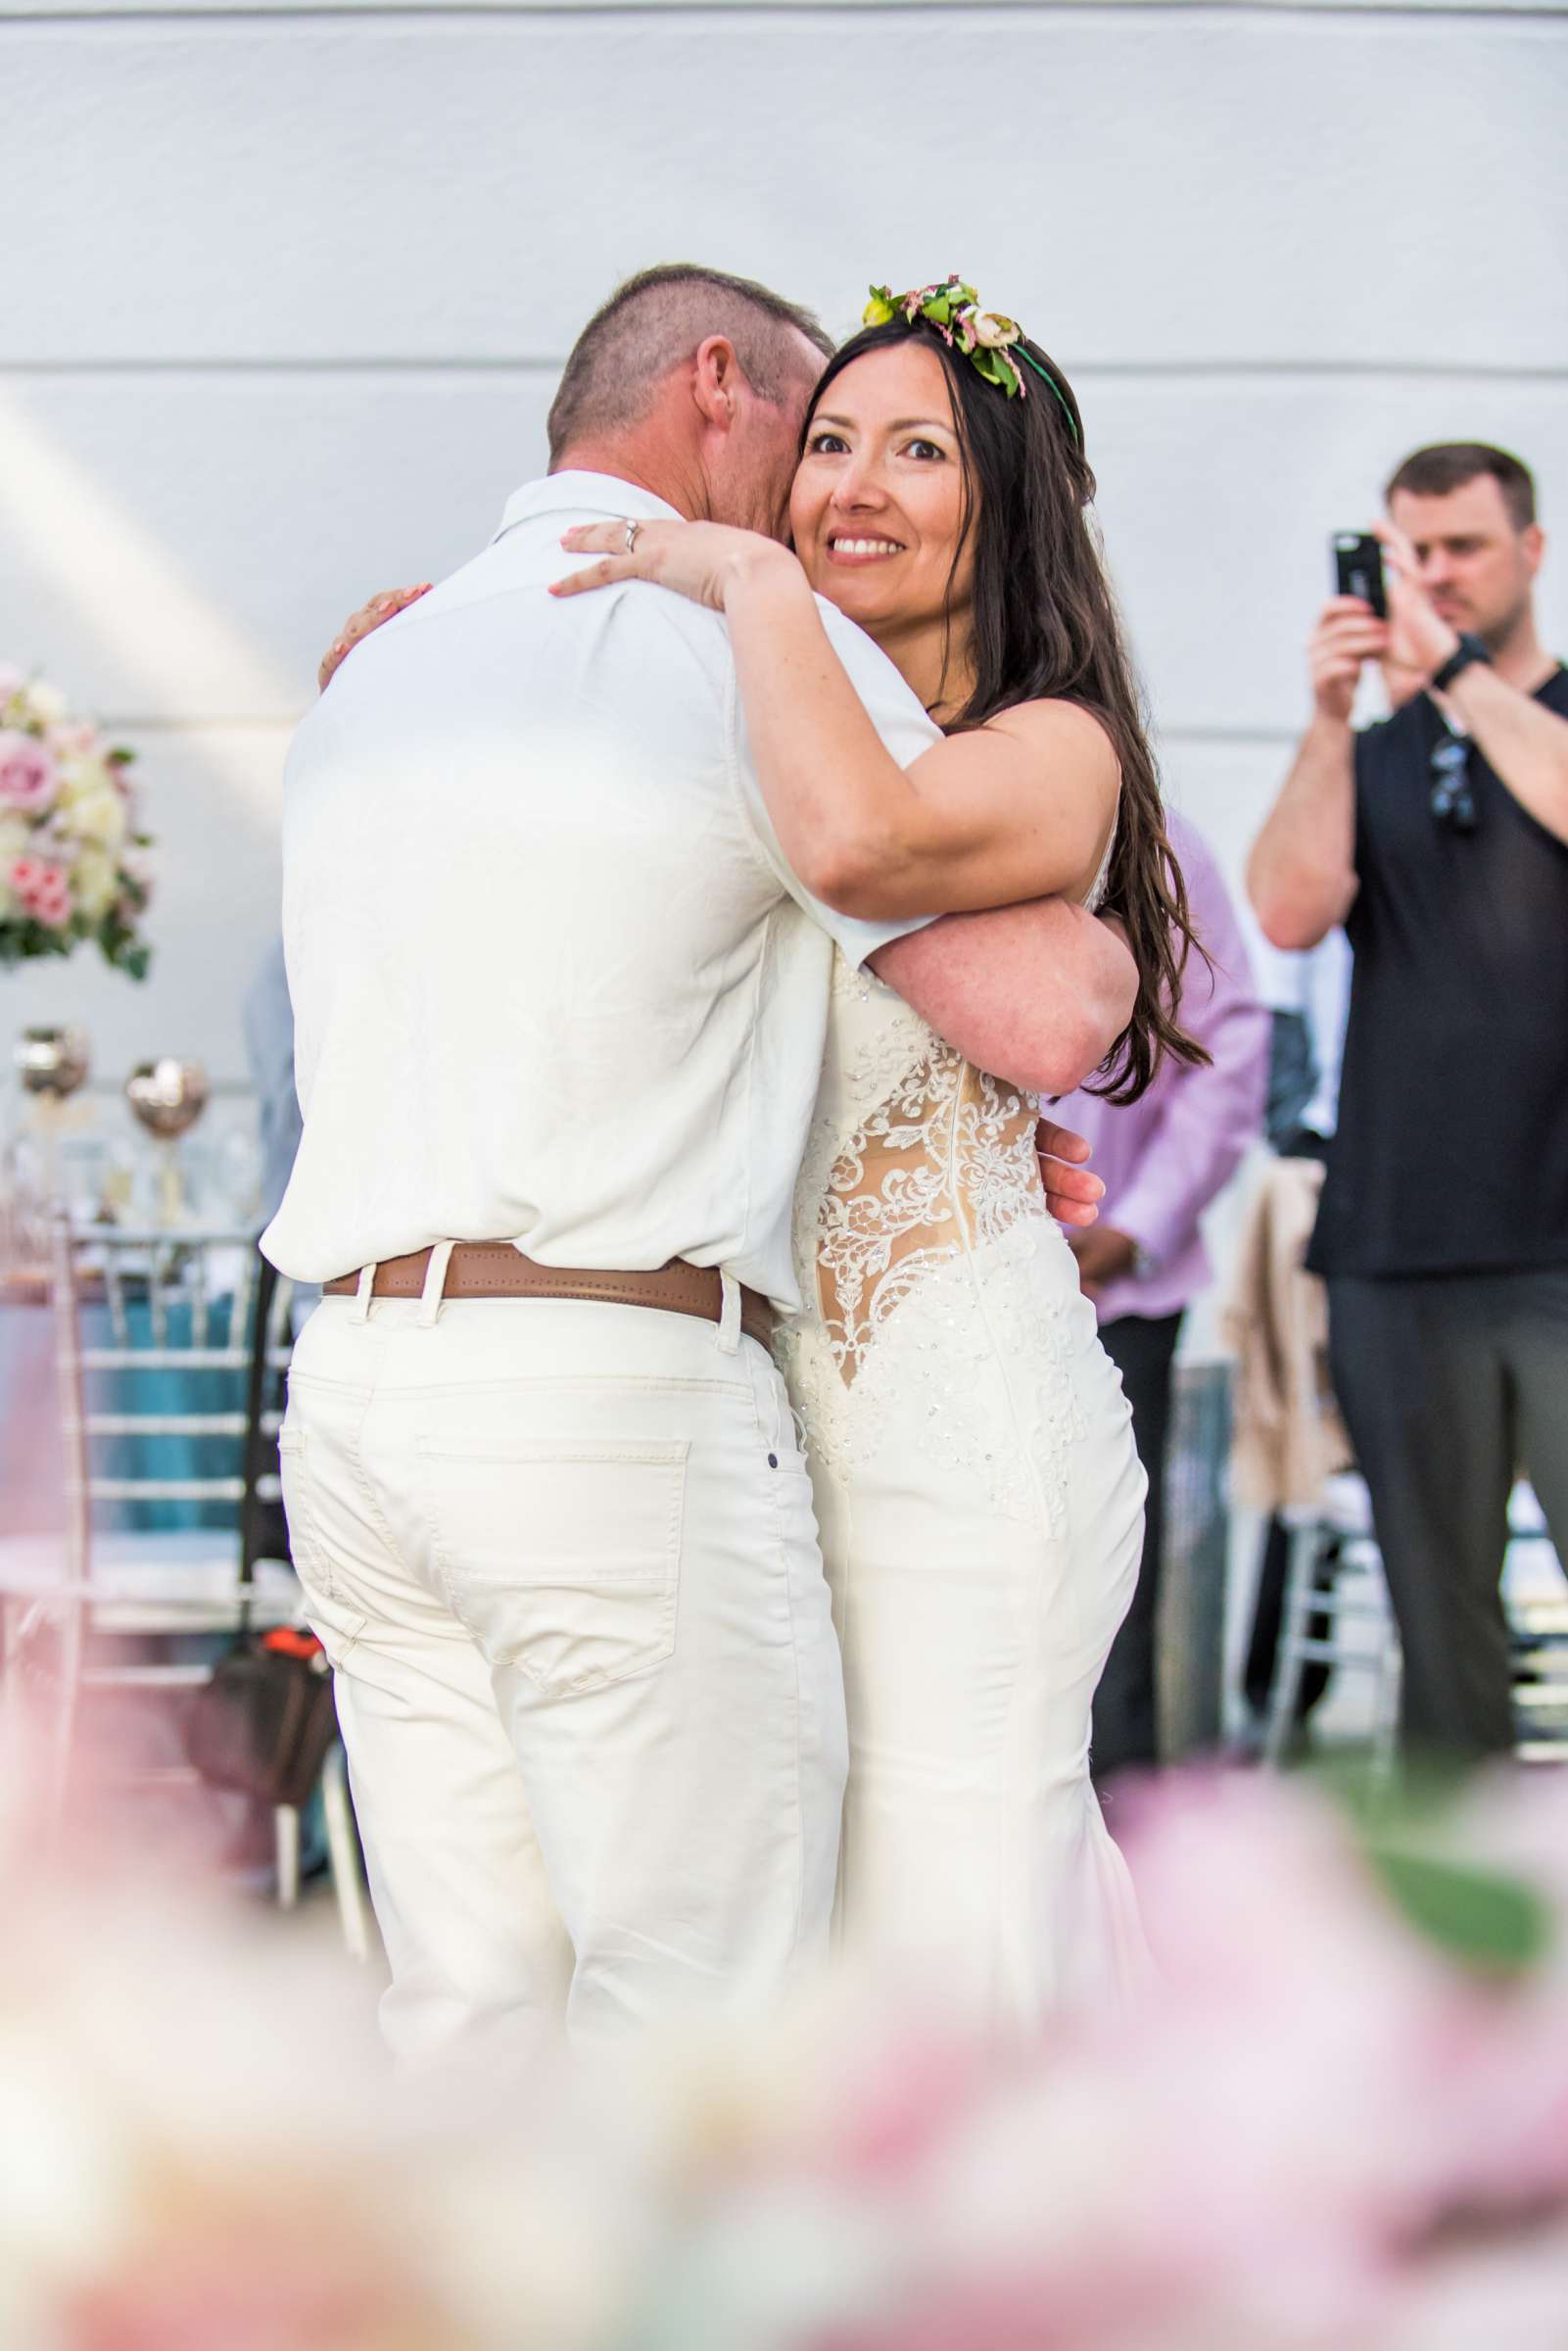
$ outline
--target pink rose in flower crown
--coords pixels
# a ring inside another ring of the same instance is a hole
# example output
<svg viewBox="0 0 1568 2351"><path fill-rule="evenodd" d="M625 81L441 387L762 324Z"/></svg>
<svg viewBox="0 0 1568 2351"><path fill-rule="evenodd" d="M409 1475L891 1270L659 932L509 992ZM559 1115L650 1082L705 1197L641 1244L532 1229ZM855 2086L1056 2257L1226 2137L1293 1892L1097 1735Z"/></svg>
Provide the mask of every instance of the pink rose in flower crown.
<svg viewBox="0 0 1568 2351"><path fill-rule="evenodd" d="M54 759L46 747L31 736L17 730L0 730L0 804L39 815L52 806L58 792L58 773Z"/></svg>

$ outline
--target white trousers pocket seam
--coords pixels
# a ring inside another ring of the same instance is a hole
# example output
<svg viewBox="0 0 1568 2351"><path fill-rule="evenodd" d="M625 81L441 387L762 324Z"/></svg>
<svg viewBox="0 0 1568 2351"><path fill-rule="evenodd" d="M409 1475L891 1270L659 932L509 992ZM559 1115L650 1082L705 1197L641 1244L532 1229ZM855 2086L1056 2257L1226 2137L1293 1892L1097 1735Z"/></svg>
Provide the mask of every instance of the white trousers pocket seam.
<svg viewBox="0 0 1568 2351"><path fill-rule="evenodd" d="M494 1668L512 1667L545 1698L603 1689L654 1669L675 1653L689 1443L553 1439L452 1439L416 1437L433 1562L450 1605Z"/></svg>

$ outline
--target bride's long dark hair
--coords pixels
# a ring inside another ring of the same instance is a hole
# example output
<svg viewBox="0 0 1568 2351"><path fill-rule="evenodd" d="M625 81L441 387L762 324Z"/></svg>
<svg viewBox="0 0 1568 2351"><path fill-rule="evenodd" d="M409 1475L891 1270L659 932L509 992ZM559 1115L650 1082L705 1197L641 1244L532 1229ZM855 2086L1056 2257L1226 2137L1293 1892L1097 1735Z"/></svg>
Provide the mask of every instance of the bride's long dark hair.
<svg viewBox="0 0 1568 2351"><path fill-rule="evenodd" d="M948 599L964 547L974 535L972 691L947 731L975 729L1009 707L1037 698L1065 698L1089 710L1106 730L1120 764L1121 786L1117 834L1101 909L1123 923L1140 979L1132 1015L1091 1088L1115 1102L1132 1102L1147 1088L1164 1055L1192 1065L1211 1058L1178 1025L1182 976L1195 939L1182 874L1167 838L1156 764L1091 511L1097 484L1084 456L1081 417L1070 385L1045 353L1025 338L1022 347L1061 392L1024 366L1025 398L1009 398L925 321L898 319L859 332L835 353L813 395L813 412L836 375L866 354L920 336L946 367L964 464L964 503ZM947 619L949 666L953 625L950 600Z"/></svg>

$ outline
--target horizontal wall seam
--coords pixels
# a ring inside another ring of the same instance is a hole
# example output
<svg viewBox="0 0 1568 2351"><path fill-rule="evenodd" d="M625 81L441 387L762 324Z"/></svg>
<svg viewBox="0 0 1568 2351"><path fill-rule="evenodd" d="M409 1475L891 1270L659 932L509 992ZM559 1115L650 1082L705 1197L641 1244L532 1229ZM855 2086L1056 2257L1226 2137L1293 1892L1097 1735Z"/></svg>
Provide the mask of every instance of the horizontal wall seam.
<svg viewBox="0 0 1568 2351"><path fill-rule="evenodd" d="M299 711L268 715L226 714L211 716L137 715L120 712L97 712L97 722L103 729L163 736L197 736L243 733L255 734L289 733L298 725L307 705L303 705Z"/></svg>
<svg viewBox="0 0 1568 2351"><path fill-rule="evenodd" d="M108 732L166 738L200 737L206 735L241 733L289 735L304 716L306 705L298 712L272 716L220 716L211 717L144 716L112 711L98 713L98 724ZM1224 723L1161 725L1157 716L1154 732L1158 744L1200 744L1255 745L1262 747L1290 746L1300 739L1301 728L1268 727L1262 728Z"/></svg>
<svg viewBox="0 0 1568 2351"><path fill-rule="evenodd" d="M220 0L205 0L191 8L110 8L90 6L0 11L0 24L188 24L196 21L263 24L278 20L369 23L416 19L456 23L515 18L568 23L595 19L656 21L727 15L738 22L819 16L879 18L888 14L950 15L999 14L1104 21L1110 8L1119 16L1188 14L1351 20L1358 23L1418 20L1461 26L1504 20L1531 23L1568 19L1568 6L1534 7L1517 0L1449 7L1437 0L761 0L757 6L746 0L375 0L365 7L309 5L308 0L280 0L279 6L222 5Z"/></svg>
<svg viewBox="0 0 1568 2351"><path fill-rule="evenodd" d="M22 359L0 357L0 379L187 375L248 377L507 375L556 377L565 365L564 357L531 358L242 358L189 357ZM1075 360L1071 369L1074 382L1130 380L1211 382L1369 381L1382 379L1530 384L1568 383L1568 365L1537 365L1438 359L1363 360L1316 359L1255 360Z"/></svg>

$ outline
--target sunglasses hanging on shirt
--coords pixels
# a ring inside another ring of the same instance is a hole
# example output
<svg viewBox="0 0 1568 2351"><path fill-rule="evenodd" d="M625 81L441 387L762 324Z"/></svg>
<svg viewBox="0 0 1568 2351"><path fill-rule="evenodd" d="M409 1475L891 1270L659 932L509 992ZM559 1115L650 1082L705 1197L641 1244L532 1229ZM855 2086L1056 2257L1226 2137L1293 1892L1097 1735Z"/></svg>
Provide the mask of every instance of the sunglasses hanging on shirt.
<svg viewBox="0 0 1568 2351"><path fill-rule="evenodd" d="M1468 773L1469 743L1446 728L1430 753L1431 781L1429 802L1431 814L1438 823L1461 834L1473 834L1477 824L1477 807Z"/></svg>

